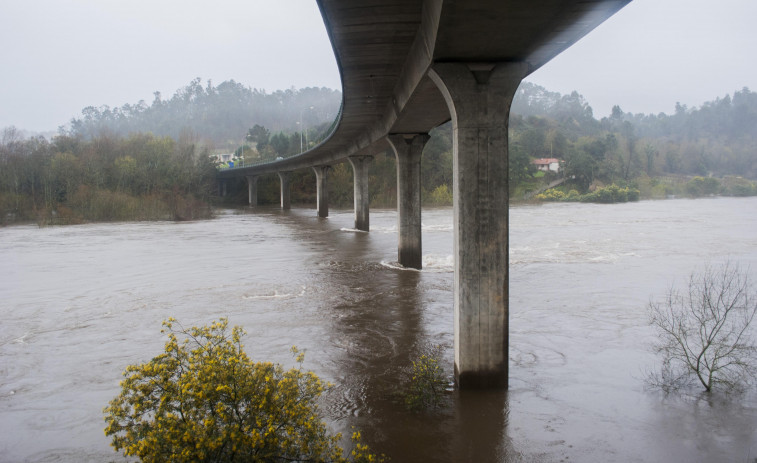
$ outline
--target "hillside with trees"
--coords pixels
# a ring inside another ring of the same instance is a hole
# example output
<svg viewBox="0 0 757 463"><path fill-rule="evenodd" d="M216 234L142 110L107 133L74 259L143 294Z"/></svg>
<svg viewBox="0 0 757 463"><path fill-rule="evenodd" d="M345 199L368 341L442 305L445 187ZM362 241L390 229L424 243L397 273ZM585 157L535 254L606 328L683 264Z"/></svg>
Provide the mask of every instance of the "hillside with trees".
<svg viewBox="0 0 757 463"><path fill-rule="evenodd" d="M339 110L341 92L323 88L292 89L268 94L231 81L203 86L197 78L166 101L157 93L152 104L126 104L119 108L88 107L51 141L41 137L22 138L13 127L4 129L0 147L0 215L3 223L34 220L40 223L73 223L89 220L181 219L209 216L211 204L244 205L248 194L243 178L228 184L228 197L218 199L215 173L220 164L213 155L232 152L236 160L257 161L293 155L315 144L329 131ZM606 202L677 195L696 196L719 194L744 196L757 194L757 94L746 88L694 108L678 103L674 114L647 115L626 113L618 106L613 108L611 115L597 120L590 105L576 91L566 96L525 81L515 95L510 118L510 192L512 202L532 197L552 182L562 184L535 197L542 200L584 200ZM422 196L425 206L452 204L452 132L449 122L433 130L424 151L422 163ZM396 206L396 172L392 153L375 156L369 175L372 207ZM352 206L352 168L346 163L334 165L329 177L330 201L335 208ZM315 176L311 170L296 171L292 180L292 201L303 203L315 203ZM278 178L273 175L260 178L258 199L262 203L278 203ZM559 158L560 172L539 172L532 161L539 158Z"/></svg>
<svg viewBox="0 0 757 463"><path fill-rule="evenodd" d="M609 117L595 118L591 107L577 91L566 96L524 81L516 95L511 109L509 168L511 200L518 201L531 197L551 182L564 179L564 183L537 199L609 202L675 196L699 196L717 194L746 196L757 193L757 94L746 88L695 108L678 105L675 115L647 115L626 113L616 105ZM451 203L452 181L452 140L450 123L433 130L424 151L422 163L422 197L425 205L447 205ZM370 183L372 206L377 207L393 207L396 203L394 160L390 153L374 158ZM329 181L331 202L347 208L352 204L351 168L346 164L335 165ZM302 190L293 190L293 199L311 203L315 190L313 172L304 171L296 174L297 184ZM259 201L274 203L278 200L278 181L273 178L260 183ZM558 158L561 162L561 172L539 172L531 161L539 158ZM246 185L240 180L232 190L236 202L245 203ZM267 157L288 156L292 152L257 144L257 150L267 149Z"/></svg>
<svg viewBox="0 0 757 463"><path fill-rule="evenodd" d="M83 109L81 117L72 119L68 127L60 129L68 136L90 139L106 133L125 137L135 133L151 133L159 137L167 136L177 140L182 134L189 133L214 149L234 150L250 128L257 124L265 127L274 133L281 132L289 133L301 131L300 123L307 129L331 123L337 115L341 101L341 92L326 88L311 88L280 90L270 93L243 85L232 80L223 82L214 86L210 80L203 86L200 78L196 78L186 86L176 91L171 98L165 100L159 92L155 92L153 102L148 105L145 101L114 108L89 106Z"/></svg>

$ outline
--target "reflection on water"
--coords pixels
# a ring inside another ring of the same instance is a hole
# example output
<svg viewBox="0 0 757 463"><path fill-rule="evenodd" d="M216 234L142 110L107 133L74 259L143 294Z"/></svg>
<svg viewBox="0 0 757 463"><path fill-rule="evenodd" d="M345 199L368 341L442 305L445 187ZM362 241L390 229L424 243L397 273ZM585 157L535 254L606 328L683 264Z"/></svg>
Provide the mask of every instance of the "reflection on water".
<svg viewBox="0 0 757 463"><path fill-rule="evenodd" d="M735 400L724 396L667 396L644 389L642 376L656 362L648 349L652 334L643 309L651 296L662 294L675 281L681 282L703 260L717 261L727 255L757 270L757 198L732 198L608 205L566 204L511 208L510 391L452 392L447 408L424 413L408 413L396 397L400 377L425 345L442 345L448 373L452 372L452 218L449 209L423 211L424 272L405 270L396 266L396 214L392 211L372 211L370 234L354 232L352 211L337 211L327 220L315 218L315 211L263 209L250 213L227 212L208 222L101 224L57 228L11 227L0 232L0 461L116 461L103 434L102 407L117 393L121 370L130 363L145 361L161 351L160 321L174 315L184 324L203 324L223 316L247 329L246 348L252 358L294 364L287 350L294 344L307 352L306 365L335 386L324 398L323 408L332 427L348 435L352 426L362 430L367 444L399 461L529 462L534 461L753 461L757 454L757 398L753 391Z"/></svg>

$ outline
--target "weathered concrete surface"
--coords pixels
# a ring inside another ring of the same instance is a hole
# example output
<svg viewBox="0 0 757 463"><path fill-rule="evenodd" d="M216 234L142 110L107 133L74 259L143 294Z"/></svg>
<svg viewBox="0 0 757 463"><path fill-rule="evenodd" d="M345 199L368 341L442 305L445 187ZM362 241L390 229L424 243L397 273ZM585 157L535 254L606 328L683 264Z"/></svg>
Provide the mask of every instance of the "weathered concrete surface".
<svg viewBox="0 0 757 463"><path fill-rule="evenodd" d="M301 155L259 166L221 171L219 178L287 171L350 160L355 176L355 228L368 231L367 157L386 148L387 134L423 134L452 118L454 127L455 211L455 363L460 387L507 386L508 332L508 266L507 125L511 97L522 79L577 41L631 0L317 0L335 53L343 85L342 115L333 134L319 145ZM400 194L399 203L415 204L411 186ZM417 246L408 240L409 255L420 254L420 234ZM412 175L413 162L402 167L404 175ZM407 221L409 229L417 226Z"/></svg>
<svg viewBox="0 0 757 463"><path fill-rule="evenodd" d="M369 231L369 205L370 201L369 196L368 171L370 163L374 157L371 156L362 155L358 156L351 156L348 158L353 170L354 198L355 224L355 229L363 231Z"/></svg>
<svg viewBox="0 0 757 463"><path fill-rule="evenodd" d="M631 0L317 0L333 47L343 86L343 107L340 121L333 135L319 145L301 155L263 165L239 169L227 169L219 173L219 177L226 178L300 169L341 161L381 140L389 133L424 133L450 119L444 100L428 77L428 69L435 63L459 61L464 62L523 62L528 64L528 73L534 71L596 27Z"/></svg>
<svg viewBox="0 0 757 463"><path fill-rule="evenodd" d="M455 371L460 387L507 387L508 378L508 124L510 105L515 92L528 67L526 63L491 63L487 64L441 63L433 67L430 74L447 100L452 115L453 133L453 184L455 281L454 298Z"/></svg>
<svg viewBox="0 0 757 463"><path fill-rule="evenodd" d="M248 202L250 207L255 207L258 205L257 192L257 184L258 176L250 175L245 176L248 186Z"/></svg>
<svg viewBox="0 0 757 463"><path fill-rule="evenodd" d="M398 234L398 263L404 267L422 269L421 190L421 161L423 148L430 138L428 134L392 134L387 137L395 153L397 172Z"/></svg>
<svg viewBox="0 0 757 463"><path fill-rule="evenodd" d="M290 197L291 189L290 185L291 173L290 171L280 171L277 172L280 179L280 201L281 209L285 210L289 210L291 207L291 201Z"/></svg>
<svg viewBox="0 0 757 463"><path fill-rule="evenodd" d="M326 218L329 214L328 193L328 184L327 180L328 174L332 167L328 165L322 165L320 166L313 166L313 170L316 176L317 190L317 213L318 217Z"/></svg>

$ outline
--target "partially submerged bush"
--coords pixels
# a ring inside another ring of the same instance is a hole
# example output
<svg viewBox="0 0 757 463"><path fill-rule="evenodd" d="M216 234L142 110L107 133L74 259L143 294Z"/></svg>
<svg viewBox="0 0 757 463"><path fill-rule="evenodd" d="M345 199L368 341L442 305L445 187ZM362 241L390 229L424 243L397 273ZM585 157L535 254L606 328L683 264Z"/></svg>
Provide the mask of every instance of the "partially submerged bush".
<svg viewBox="0 0 757 463"><path fill-rule="evenodd" d="M447 377L441 365L441 356L442 350L441 346L425 347L418 358L412 362L407 383L403 392L405 404L411 410L419 410L439 407L443 402L448 384Z"/></svg>
<svg viewBox="0 0 757 463"><path fill-rule="evenodd" d="M170 319L164 323L168 338L164 352L147 363L127 367L121 385L122 391L105 409L106 435L112 437L112 446L127 456L135 456L146 462L241 462L298 461L347 462L342 449L337 445L340 435L330 435L321 417L316 401L326 386L314 373L302 371L301 366L304 356L293 347L300 368L285 370L281 365L251 361L242 349L240 327L234 327L229 335L227 331L228 321L224 319L202 328L176 329L177 321ZM356 432L353 436L356 446L351 459L355 461L381 461L359 442L360 435Z"/></svg>
<svg viewBox="0 0 757 463"><path fill-rule="evenodd" d="M671 287L663 302L649 302L650 323L656 328L659 337L655 349L662 359L660 371L651 373L648 377L648 384L669 391L699 383L708 392L717 387L729 390L739 390L745 388L754 378L757 371L757 346L750 331L750 325L757 313L757 296L750 287L747 273L734 264L727 262L717 269L707 266L702 273L691 273L687 288L683 292Z"/></svg>

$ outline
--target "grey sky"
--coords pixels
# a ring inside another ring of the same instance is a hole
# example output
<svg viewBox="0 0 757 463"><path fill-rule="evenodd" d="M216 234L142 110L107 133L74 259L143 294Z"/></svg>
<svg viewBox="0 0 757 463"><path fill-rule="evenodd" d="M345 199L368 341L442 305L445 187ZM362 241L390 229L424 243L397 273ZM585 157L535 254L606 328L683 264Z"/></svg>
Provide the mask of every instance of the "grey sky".
<svg viewBox="0 0 757 463"><path fill-rule="evenodd" d="M144 100L149 104L158 90L167 98L196 77L216 83L231 79L252 87L271 91L292 87L321 86L339 88L339 76L315 0L79 0L0 0L0 128L11 125L28 130L54 130L74 117L87 105L119 106ZM757 91L757 32L754 25L757 15L757 0L637 0L527 79L562 94L575 90L584 95L599 117L607 115L615 103L626 111L650 113L672 112L676 101L692 106L747 86Z"/></svg>

